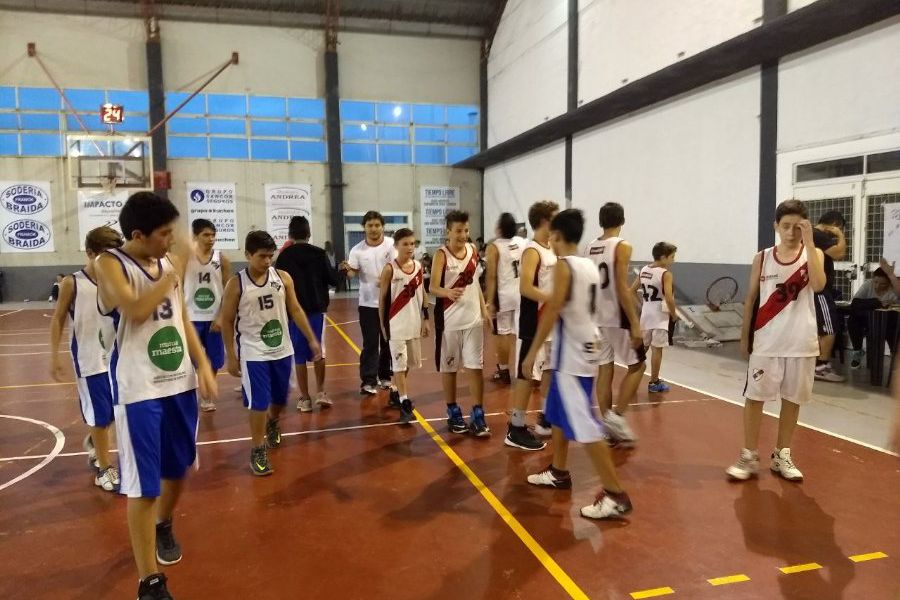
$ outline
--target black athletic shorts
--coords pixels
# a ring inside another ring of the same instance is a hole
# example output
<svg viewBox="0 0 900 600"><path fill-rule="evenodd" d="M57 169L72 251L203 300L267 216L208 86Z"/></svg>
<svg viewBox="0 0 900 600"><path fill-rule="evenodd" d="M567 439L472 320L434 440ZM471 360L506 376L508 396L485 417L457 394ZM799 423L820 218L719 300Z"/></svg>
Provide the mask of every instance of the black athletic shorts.
<svg viewBox="0 0 900 600"><path fill-rule="evenodd" d="M829 290L823 293L816 293L814 299L818 332L818 336L835 335L836 327L838 316L836 305L832 294Z"/></svg>

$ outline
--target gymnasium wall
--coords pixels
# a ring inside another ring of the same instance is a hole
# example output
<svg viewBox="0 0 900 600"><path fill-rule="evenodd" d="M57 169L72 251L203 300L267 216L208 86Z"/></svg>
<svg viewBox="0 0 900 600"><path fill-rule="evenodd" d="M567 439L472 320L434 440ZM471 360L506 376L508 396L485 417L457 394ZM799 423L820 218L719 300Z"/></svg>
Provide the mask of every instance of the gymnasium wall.
<svg viewBox="0 0 900 600"><path fill-rule="evenodd" d="M203 92L306 98L324 98L324 33L319 30L164 21L160 24L165 90L191 92L235 51L240 53L240 65L230 67ZM26 56L26 43L35 41L40 55L63 88L147 90L144 24L140 20L0 11L0 86L52 86L35 61ZM479 82L480 42L473 40L351 33L340 36L339 57L341 98L349 100L480 106ZM321 161L247 160L172 158L171 146L168 168L172 176L171 198L186 214L185 181L233 181L237 183L239 239L253 227L264 227L263 183L311 183L313 240L319 244L330 238L330 200L326 190L327 164ZM68 272L82 263L74 191L67 189L64 158L0 156L0 180L50 180L53 202L55 253L5 254L0 258L0 267L6 274L6 299L39 298L56 271ZM344 207L347 212L372 210L413 212L413 224L419 225L419 185L450 185L460 187L461 204L473 214L472 231L481 231L481 176L477 172L458 170L442 165L419 165L407 157L406 164L344 163ZM234 260L243 260L241 251L227 251Z"/></svg>

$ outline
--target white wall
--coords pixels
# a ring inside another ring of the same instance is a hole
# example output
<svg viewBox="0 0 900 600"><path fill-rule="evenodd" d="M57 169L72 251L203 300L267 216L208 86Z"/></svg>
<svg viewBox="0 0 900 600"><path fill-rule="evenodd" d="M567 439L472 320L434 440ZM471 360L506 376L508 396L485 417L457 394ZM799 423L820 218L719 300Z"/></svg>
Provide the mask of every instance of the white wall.
<svg viewBox="0 0 900 600"><path fill-rule="evenodd" d="M652 261L651 248L656 242L665 240L678 245L678 262L746 264L756 250L757 236L759 135L757 120L760 90L758 71L754 69L721 83L577 136L573 148L573 206L584 210L590 226L585 237L596 234L598 208L607 201L621 202L626 212L624 235L634 246L633 261Z"/></svg>
<svg viewBox="0 0 900 600"><path fill-rule="evenodd" d="M488 146L495 145L566 111L567 95L566 89L568 40L566 0L510 0L507 4L491 49L488 65L488 116Z"/></svg>
<svg viewBox="0 0 900 600"><path fill-rule="evenodd" d="M685 58L732 38L757 26L762 15L762 0L594 0L581 2L579 20L579 102L588 102Z"/></svg>

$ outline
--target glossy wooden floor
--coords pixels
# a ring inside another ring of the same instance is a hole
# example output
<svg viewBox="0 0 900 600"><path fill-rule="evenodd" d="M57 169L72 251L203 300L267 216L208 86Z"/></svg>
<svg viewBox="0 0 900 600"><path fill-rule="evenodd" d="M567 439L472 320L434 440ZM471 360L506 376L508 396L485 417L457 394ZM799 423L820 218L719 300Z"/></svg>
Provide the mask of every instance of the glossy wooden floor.
<svg viewBox="0 0 900 600"><path fill-rule="evenodd" d="M219 411L200 416L200 470L192 475L174 525L185 560L165 570L177 600L319 598L347 599L564 598L624 599L660 596L687 599L835 599L896 600L900 595L900 462L897 458L808 429L798 428L793 453L807 480L800 485L781 481L766 470L757 482L728 484L723 471L740 447L741 408L674 385L671 393L649 399L643 386L630 418L641 440L637 450L614 452L621 476L636 506L628 521L599 523L581 518L577 510L591 501L599 483L584 452L574 445L569 453L575 487L567 492L529 487L524 476L547 465L550 452L526 453L502 446L510 390L487 382L486 406L494 436L486 441L447 433L439 380L430 362L412 377L413 400L445 445L445 451L422 425L399 427L383 396L371 399L358 396L357 352L330 326L327 331L328 388L336 405L327 411L301 415L292 409L283 421L286 440L271 456L277 473L261 480L249 475L246 415L230 376L220 375ZM84 433L73 384L50 384L45 311L0 312L0 487L0 594L0 598L91 600L133 598L136 582L125 522L125 500L93 487L81 446ZM357 344L361 343L353 301L336 300L329 314ZM60 429L63 446L43 467L9 486L53 452L58 439L45 424ZM765 418L761 449L773 446L775 421ZM733 576L732 582L714 586L707 580ZM467 412L470 405L465 390L460 401Z"/></svg>

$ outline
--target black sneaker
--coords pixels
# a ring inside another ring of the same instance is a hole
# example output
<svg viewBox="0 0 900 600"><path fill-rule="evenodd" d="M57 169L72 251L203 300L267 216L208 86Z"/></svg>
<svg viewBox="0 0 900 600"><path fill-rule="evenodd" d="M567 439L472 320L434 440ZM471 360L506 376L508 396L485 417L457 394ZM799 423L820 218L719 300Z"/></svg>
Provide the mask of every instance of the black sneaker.
<svg viewBox="0 0 900 600"><path fill-rule="evenodd" d="M511 385L511 377L510 372L507 368L500 371L500 375L499 382L505 385Z"/></svg>
<svg viewBox="0 0 900 600"><path fill-rule="evenodd" d="M397 389L392 388L390 389L388 407L392 408L401 409L400 393Z"/></svg>
<svg viewBox="0 0 900 600"><path fill-rule="evenodd" d="M182 552L180 546L174 536L172 530L172 521L168 520L156 525L156 554L157 562L163 565L170 565L178 563L182 560ZM163 579L163 588L165 582ZM168 596L160 596L164 598Z"/></svg>
<svg viewBox="0 0 900 600"><path fill-rule="evenodd" d="M491 430L486 424L484 412L482 406L474 406L473 408L469 426L472 434L477 437L489 437L491 434Z"/></svg>
<svg viewBox="0 0 900 600"><path fill-rule="evenodd" d="M501 377L501 370L499 366L500 365L497 365L495 371L492 376L492 380L495 381L500 381Z"/></svg>
<svg viewBox="0 0 900 600"><path fill-rule="evenodd" d="M267 450L265 445L262 446L251 448L251 455L250 466L252 474L256 476L266 476L272 474L274 471L269 462Z"/></svg>
<svg viewBox="0 0 900 600"><path fill-rule="evenodd" d="M447 422L449 430L453 433L464 434L468 432L469 428L464 419L461 410L458 406L448 407L447 411L448 415L448 419Z"/></svg>
<svg viewBox="0 0 900 600"><path fill-rule="evenodd" d="M138 600L175 600L169 592L166 585L167 577L160 573L155 573L141 580L139 584L138 595Z"/></svg>
<svg viewBox="0 0 900 600"><path fill-rule="evenodd" d="M400 417L401 423L408 424L416 420L413 411L413 407L411 402L408 398L403 400L400 404L400 410L401 412Z"/></svg>
<svg viewBox="0 0 900 600"><path fill-rule="evenodd" d="M281 443L281 431L277 419L267 419L266 428L266 447L272 449L279 447Z"/></svg>
<svg viewBox="0 0 900 600"><path fill-rule="evenodd" d="M508 446L517 448L528 451L538 451L546 448L546 442L540 441L530 432L526 426L515 426L511 424L508 427L508 432L503 443Z"/></svg>

